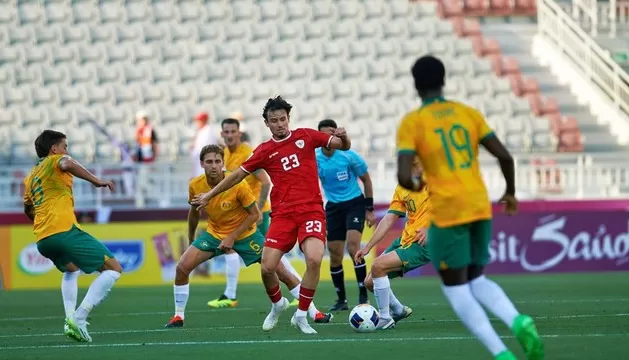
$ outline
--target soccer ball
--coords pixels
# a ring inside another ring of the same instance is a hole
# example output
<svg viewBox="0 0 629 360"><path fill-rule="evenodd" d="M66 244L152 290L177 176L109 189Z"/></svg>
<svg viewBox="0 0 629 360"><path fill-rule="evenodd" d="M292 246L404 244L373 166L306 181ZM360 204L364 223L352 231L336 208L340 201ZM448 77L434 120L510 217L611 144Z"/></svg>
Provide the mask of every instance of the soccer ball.
<svg viewBox="0 0 629 360"><path fill-rule="evenodd" d="M350 325L355 331L360 333L371 332L375 331L377 323L378 323L379 315L378 311L372 306L368 304L360 304L355 307L351 310L349 317L349 321Z"/></svg>

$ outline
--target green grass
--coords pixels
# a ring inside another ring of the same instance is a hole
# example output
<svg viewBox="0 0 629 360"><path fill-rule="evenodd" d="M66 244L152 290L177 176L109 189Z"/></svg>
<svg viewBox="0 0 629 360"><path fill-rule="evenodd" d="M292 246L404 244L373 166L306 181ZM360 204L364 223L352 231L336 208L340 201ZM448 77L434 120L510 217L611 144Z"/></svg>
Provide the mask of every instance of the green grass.
<svg viewBox="0 0 629 360"><path fill-rule="evenodd" d="M222 292L222 286L192 286L185 329L162 329L173 313L172 287L114 289L105 302L92 312L90 330L94 340L92 344L75 343L61 335L63 319L60 291L20 291L0 293L0 359L105 359L142 357L153 360L179 358L199 359L203 358L271 360L282 354L301 360L312 359L461 359L470 360L491 359L490 355L467 331L454 316L442 295L436 277L395 280L391 283L399 298L415 310L412 317L399 323L395 330L366 334L355 334L347 323L348 312L337 313L332 324L314 325L320 334L313 336L300 335L289 323L293 309L285 313L276 329L268 334L260 329L270 305L261 285L240 285L239 290L239 308L211 310L206 307L206 301ZM534 316L540 332L544 337L548 359L626 359L627 347L625 341L629 341L629 276L625 273L507 276L495 277L515 302L520 311ZM321 310L331 304L335 296L330 283L321 284L315 300ZM517 343L504 325L492 317L492 323L518 357L524 359ZM356 301L357 293L354 284L347 283L351 301Z"/></svg>

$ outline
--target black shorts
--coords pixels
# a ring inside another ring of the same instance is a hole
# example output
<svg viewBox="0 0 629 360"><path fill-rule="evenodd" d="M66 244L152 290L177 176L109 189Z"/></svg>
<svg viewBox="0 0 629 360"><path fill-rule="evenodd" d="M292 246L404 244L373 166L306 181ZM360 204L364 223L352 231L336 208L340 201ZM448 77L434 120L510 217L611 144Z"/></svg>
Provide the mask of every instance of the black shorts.
<svg viewBox="0 0 629 360"><path fill-rule="evenodd" d="M347 201L336 203L330 202L328 201L325 208L326 212L327 232L327 237L328 241L344 241L346 238L346 232L349 230L356 230L362 233L364 228L365 214L365 199L363 195Z"/></svg>

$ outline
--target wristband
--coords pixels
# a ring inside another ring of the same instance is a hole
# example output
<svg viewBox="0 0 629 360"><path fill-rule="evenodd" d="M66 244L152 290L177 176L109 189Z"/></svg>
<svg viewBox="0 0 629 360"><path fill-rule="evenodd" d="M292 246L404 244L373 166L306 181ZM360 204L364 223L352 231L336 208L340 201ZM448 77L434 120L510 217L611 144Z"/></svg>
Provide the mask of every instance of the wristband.
<svg viewBox="0 0 629 360"><path fill-rule="evenodd" d="M374 202L372 197L367 197L369 198L365 198L365 207L367 211L374 211Z"/></svg>

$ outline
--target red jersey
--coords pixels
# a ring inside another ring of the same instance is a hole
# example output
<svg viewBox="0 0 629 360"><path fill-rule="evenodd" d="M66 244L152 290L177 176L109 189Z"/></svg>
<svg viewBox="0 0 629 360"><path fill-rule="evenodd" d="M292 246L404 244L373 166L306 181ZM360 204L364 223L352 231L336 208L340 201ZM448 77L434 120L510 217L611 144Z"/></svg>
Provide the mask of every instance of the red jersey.
<svg viewBox="0 0 629 360"><path fill-rule="evenodd" d="M311 129L301 128L291 131L287 137L281 140L271 139L259 145L254 151L250 158L243 163L240 168L248 174L255 172L259 169L263 169L268 173L273 185L271 193L271 201L272 213L291 212L294 205L310 203L323 204L318 181L318 174L315 149L319 147L328 147L333 136Z"/></svg>

